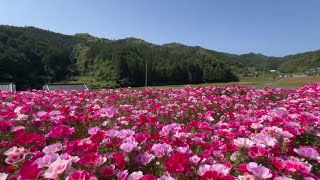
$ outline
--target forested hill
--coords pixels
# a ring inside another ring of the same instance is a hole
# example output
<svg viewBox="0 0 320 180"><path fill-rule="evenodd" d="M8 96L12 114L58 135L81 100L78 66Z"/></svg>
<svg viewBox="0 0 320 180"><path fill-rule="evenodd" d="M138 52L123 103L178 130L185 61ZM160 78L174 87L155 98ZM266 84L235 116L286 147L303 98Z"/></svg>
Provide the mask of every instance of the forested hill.
<svg viewBox="0 0 320 180"><path fill-rule="evenodd" d="M134 38L130 38L119 40L111 40L94 37L88 34L65 35L32 27L16 27L4 25L0 27L0 82L7 81L15 81L19 89L34 88L40 88L44 83L68 80L78 76L84 76L95 82L104 82L104 87L135 86L144 86L145 65L148 64L148 84L152 85L173 84L179 84L211 82L223 82L238 81L237 74L252 70L264 70L281 68L285 71L291 72L296 71L303 71L311 68L319 62L319 52L312 52L306 53L306 57L302 54L282 58L270 57L252 53L240 56L236 55L213 51L199 47L191 47L176 43L157 45ZM290 68L291 63L288 62L294 62L291 64L303 64L303 66Z"/></svg>

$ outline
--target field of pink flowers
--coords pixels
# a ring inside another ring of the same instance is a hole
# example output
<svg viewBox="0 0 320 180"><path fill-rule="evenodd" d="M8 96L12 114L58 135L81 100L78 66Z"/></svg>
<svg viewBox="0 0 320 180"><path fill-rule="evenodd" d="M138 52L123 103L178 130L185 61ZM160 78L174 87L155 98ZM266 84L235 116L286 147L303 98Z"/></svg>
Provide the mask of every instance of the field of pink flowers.
<svg viewBox="0 0 320 180"><path fill-rule="evenodd" d="M110 179L131 180L216 179L247 179L273 179L278 180L301 179L311 180L320 178L320 84L310 84L298 89L257 89L239 86L221 87L205 87L159 90L152 89L142 90L121 89L86 92L73 91L65 92L61 91L54 92L36 91L12 93L0 91L0 180L9 179L25 180L30 179L57 179L80 180Z"/></svg>

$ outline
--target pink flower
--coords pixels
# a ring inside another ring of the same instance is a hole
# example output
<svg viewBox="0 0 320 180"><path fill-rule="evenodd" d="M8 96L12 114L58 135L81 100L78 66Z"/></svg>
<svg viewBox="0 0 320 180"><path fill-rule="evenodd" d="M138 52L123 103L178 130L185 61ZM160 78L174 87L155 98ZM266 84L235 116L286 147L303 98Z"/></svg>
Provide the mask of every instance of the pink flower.
<svg viewBox="0 0 320 180"><path fill-rule="evenodd" d="M59 158L59 155L55 153L49 153L51 154L46 154L42 157L35 160L33 164L37 164L40 168L47 167L49 167L50 164L55 161Z"/></svg>
<svg viewBox="0 0 320 180"><path fill-rule="evenodd" d="M88 134L93 135L97 134L100 129L99 127L91 127L90 129L89 127Z"/></svg>
<svg viewBox="0 0 320 180"><path fill-rule="evenodd" d="M127 178L127 180L138 180L143 177L143 172L142 171L138 171L136 172L132 172Z"/></svg>
<svg viewBox="0 0 320 180"><path fill-rule="evenodd" d="M253 142L261 146L268 146L273 147L277 142L277 140L271 136L266 134L258 134L252 138L252 141L255 141Z"/></svg>
<svg viewBox="0 0 320 180"><path fill-rule="evenodd" d="M60 174L64 173L64 171L70 168L71 164L72 163L68 160L63 160L59 159L50 164L49 168L45 171L43 176L46 178L51 179L57 179Z"/></svg>
<svg viewBox="0 0 320 180"><path fill-rule="evenodd" d="M9 164L13 164L20 161L24 159L28 152L25 148L21 147L22 148L18 148L15 146L11 148L4 152L4 156L5 155L8 157L5 160L6 163Z"/></svg>
<svg viewBox="0 0 320 180"><path fill-rule="evenodd" d="M125 171L121 171L116 174L116 175L118 179L119 180L126 180L128 175L128 170L123 170Z"/></svg>
<svg viewBox="0 0 320 180"><path fill-rule="evenodd" d="M162 144L154 144L151 149L151 150L155 155L156 157L160 158L167 153L171 152L172 150L172 146L168 144L164 144L166 143Z"/></svg>
<svg viewBox="0 0 320 180"><path fill-rule="evenodd" d="M60 143L54 143L56 144L52 144L43 148L42 152L47 153L45 154L54 153L61 150L62 148L62 144Z"/></svg>
<svg viewBox="0 0 320 180"><path fill-rule="evenodd" d="M144 153L138 154L135 158L136 162L140 163L141 164L146 165L150 163L155 157L154 155L146 152Z"/></svg>
<svg viewBox="0 0 320 180"><path fill-rule="evenodd" d="M197 172L199 176L203 176L207 171L216 171L218 173L222 173L220 174L226 175L228 174L231 168L228 167L222 164L216 164L210 165L206 164L204 165L200 165L198 170Z"/></svg>
<svg viewBox="0 0 320 180"><path fill-rule="evenodd" d="M189 158L190 159L188 160L194 164L196 164L202 159L196 155L193 156Z"/></svg>
<svg viewBox="0 0 320 180"><path fill-rule="evenodd" d="M255 180L256 179L255 176L251 175L239 175L238 178L240 180Z"/></svg>
<svg viewBox="0 0 320 180"><path fill-rule="evenodd" d="M251 162L246 165L247 170L252 173L252 174L258 178L263 179L267 179L272 177L272 174L271 174L269 169L261 165L258 166L258 164L254 162Z"/></svg>
<svg viewBox="0 0 320 180"><path fill-rule="evenodd" d="M6 180L6 179L8 176L8 174L4 173L0 173L0 180Z"/></svg>
<svg viewBox="0 0 320 180"><path fill-rule="evenodd" d="M319 154L316 149L315 149L311 147L301 147L298 149L294 149L294 153L295 152L301 156L306 157L313 160L317 160L320 161L320 157Z"/></svg>
<svg viewBox="0 0 320 180"><path fill-rule="evenodd" d="M133 149L137 147L138 143L134 141L132 142L126 142L122 144L121 144L119 148L124 151L128 153L132 151Z"/></svg>
<svg viewBox="0 0 320 180"><path fill-rule="evenodd" d="M238 138L233 141L236 146L241 148L243 147L248 148L252 146L253 146L254 142L247 138Z"/></svg>
<svg viewBox="0 0 320 180"><path fill-rule="evenodd" d="M106 117L111 118L115 115L116 111L117 110L113 107L109 107L107 108L102 108L99 110L100 116L101 117Z"/></svg>

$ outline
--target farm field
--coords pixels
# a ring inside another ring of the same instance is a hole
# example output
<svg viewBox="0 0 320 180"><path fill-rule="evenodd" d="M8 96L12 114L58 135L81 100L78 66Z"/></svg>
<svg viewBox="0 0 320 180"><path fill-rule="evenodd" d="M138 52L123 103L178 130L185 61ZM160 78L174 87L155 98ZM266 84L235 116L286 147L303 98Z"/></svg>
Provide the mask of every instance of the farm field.
<svg viewBox="0 0 320 180"><path fill-rule="evenodd" d="M207 87L208 86L221 86L240 85L247 86L257 88L263 88L267 86L271 88L296 88L300 87L309 83L313 83L320 82L320 76L295 77L294 77L275 79L270 76L266 76L265 78L259 77L248 77L240 78L240 82L224 83L209 83L201 84L181 85L177 85L157 86L150 86L150 87L158 89L179 88L190 86L192 87L203 86ZM133 89L144 89L144 87L136 87Z"/></svg>
<svg viewBox="0 0 320 180"><path fill-rule="evenodd" d="M154 88L145 90L117 89L86 92L74 91L59 91L55 92L35 91L13 93L0 91L0 179L58 179L79 180L114 179L127 180L220 179L272 179L279 180L300 179L317 180L320 175L320 84L316 83L293 89L259 89L243 86L224 86L190 87L158 90Z"/></svg>

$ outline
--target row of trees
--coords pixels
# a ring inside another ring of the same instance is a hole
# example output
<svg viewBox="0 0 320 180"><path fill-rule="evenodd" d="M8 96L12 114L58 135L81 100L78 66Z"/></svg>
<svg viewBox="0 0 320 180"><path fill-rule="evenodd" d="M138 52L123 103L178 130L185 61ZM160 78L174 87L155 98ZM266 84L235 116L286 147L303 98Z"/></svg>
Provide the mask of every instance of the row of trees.
<svg viewBox="0 0 320 180"><path fill-rule="evenodd" d="M75 65L78 75L92 76L95 80L100 81L113 82L114 85L127 86L143 86L145 82L145 67L148 66L148 84L154 85L175 84L193 84L207 82L223 82L238 81L237 76L231 72L231 69L221 62L218 61L211 56L198 54L196 53L188 55L182 53L172 52L170 47L156 46L137 39L131 39L115 42L105 41L100 39L96 39L81 43L75 46L73 52L75 61Z"/></svg>

